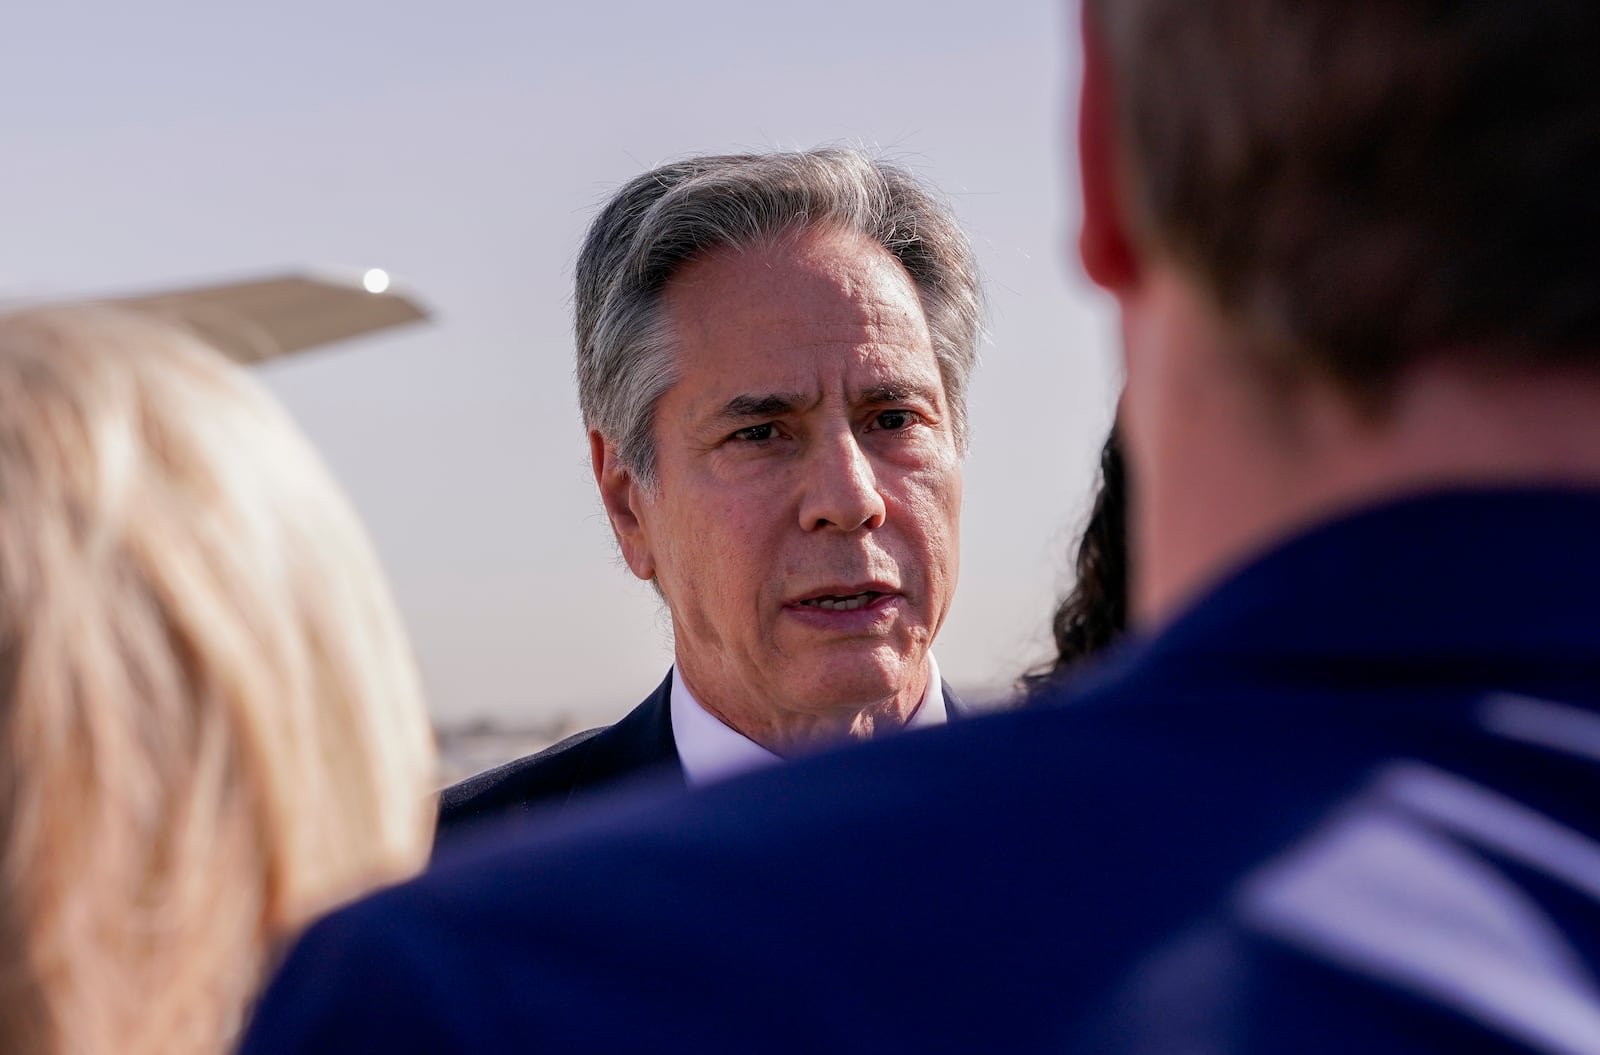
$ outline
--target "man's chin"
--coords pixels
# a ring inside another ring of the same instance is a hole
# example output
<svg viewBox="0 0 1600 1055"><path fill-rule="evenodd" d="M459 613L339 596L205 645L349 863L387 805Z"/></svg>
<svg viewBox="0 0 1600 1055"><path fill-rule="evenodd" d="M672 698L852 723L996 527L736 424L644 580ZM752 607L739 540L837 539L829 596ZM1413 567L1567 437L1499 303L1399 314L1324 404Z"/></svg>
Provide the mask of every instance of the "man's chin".
<svg viewBox="0 0 1600 1055"><path fill-rule="evenodd" d="M923 697L926 679L926 663L879 650L864 652L852 657L835 656L795 680L808 686L808 698L812 708L832 712L852 712L882 705L896 698L912 706Z"/></svg>

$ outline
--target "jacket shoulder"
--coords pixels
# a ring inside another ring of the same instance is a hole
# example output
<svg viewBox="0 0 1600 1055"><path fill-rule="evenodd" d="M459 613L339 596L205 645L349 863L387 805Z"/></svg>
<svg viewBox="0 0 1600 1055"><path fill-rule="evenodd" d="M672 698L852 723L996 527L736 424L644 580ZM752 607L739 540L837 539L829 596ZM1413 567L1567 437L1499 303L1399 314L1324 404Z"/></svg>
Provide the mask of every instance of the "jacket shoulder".
<svg viewBox="0 0 1600 1055"><path fill-rule="evenodd" d="M522 816L551 807L559 807L572 797L608 787L624 779L678 764L670 719L670 675L657 690L615 724L579 732L543 750L471 777L445 789L440 798L439 837L452 839L462 831L496 819Z"/></svg>
<svg viewBox="0 0 1600 1055"><path fill-rule="evenodd" d="M493 816L527 811L569 793L582 769L583 757L590 742L610 727L601 726L576 733L536 753L513 760L465 779L448 787L441 793L439 827L441 832Z"/></svg>

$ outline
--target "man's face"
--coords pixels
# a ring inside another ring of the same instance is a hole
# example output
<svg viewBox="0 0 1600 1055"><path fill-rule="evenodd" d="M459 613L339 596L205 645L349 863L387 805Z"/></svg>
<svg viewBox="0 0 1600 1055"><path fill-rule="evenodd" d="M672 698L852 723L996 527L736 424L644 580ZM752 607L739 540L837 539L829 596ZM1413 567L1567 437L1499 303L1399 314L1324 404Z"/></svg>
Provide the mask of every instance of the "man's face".
<svg viewBox="0 0 1600 1055"><path fill-rule="evenodd" d="M679 670L694 693L726 718L755 707L825 720L892 699L912 707L926 685L926 653L947 612L957 577L961 472L951 416L916 289L901 265L875 242L832 229L809 232L758 250L711 252L681 268L664 292L668 319L678 340L678 381L659 401L654 422L659 486L652 494L636 487L637 538L623 550L635 573L655 576L671 610Z"/></svg>

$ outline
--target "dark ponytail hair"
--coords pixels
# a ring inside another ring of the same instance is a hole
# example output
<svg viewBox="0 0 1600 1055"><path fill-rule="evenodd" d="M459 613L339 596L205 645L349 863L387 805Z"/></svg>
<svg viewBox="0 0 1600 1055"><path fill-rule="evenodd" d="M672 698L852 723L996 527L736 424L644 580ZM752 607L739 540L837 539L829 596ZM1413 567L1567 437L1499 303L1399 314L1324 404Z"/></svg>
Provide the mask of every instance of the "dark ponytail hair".
<svg viewBox="0 0 1600 1055"><path fill-rule="evenodd" d="M1127 623L1128 561L1126 517L1128 498L1124 465L1118 431L1113 427L1101 452L1099 489L1075 558L1076 581L1071 591L1063 598L1054 612L1052 627L1057 656L1022 676L1020 687L1027 696L1041 691L1065 672L1103 650L1123 634Z"/></svg>

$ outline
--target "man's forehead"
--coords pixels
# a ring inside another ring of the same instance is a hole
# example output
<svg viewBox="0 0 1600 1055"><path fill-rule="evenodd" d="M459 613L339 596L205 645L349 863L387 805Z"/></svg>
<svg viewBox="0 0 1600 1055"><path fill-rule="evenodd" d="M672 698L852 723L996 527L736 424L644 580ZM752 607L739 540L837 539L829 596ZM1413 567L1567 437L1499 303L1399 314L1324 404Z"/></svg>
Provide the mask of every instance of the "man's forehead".
<svg viewBox="0 0 1600 1055"><path fill-rule="evenodd" d="M898 262L876 243L849 232L822 232L814 238L795 238L748 250L718 250L692 262L667 286L666 306L677 344L678 394L692 402L695 416L756 412L758 407L795 409L840 396L853 403L890 401L889 394L925 395L940 385L940 375L916 289Z"/></svg>
<svg viewBox="0 0 1600 1055"><path fill-rule="evenodd" d="M750 384L741 385L737 382L703 387L696 397L696 402L757 413L763 408L772 411L780 405L793 409L840 397L853 404L884 403L911 401L939 402L941 386L936 371L880 371L868 377L847 377L838 380L814 374L809 383L793 384L762 384L763 378L749 377Z"/></svg>
<svg viewBox="0 0 1600 1055"><path fill-rule="evenodd" d="M762 416L800 410L841 399L851 405L915 402L936 406L943 403L942 384L937 364L931 354L911 355L899 350L884 351L870 348L855 348L846 356L808 355L799 350L792 357L753 357L735 362L733 369L713 371L685 370L675 386L697 416Z"/></svg>
<svg viewBox="0 0 1600 1055"><path fill-rule="evenodd" d="M853 340L857 331L927 330L915 285L901 264L878 243L856 233L823 229L747 248L715 248L685 263L666 284L663 303L675 332L683 339L724 340L732 336L746 339Z"/></svg>

